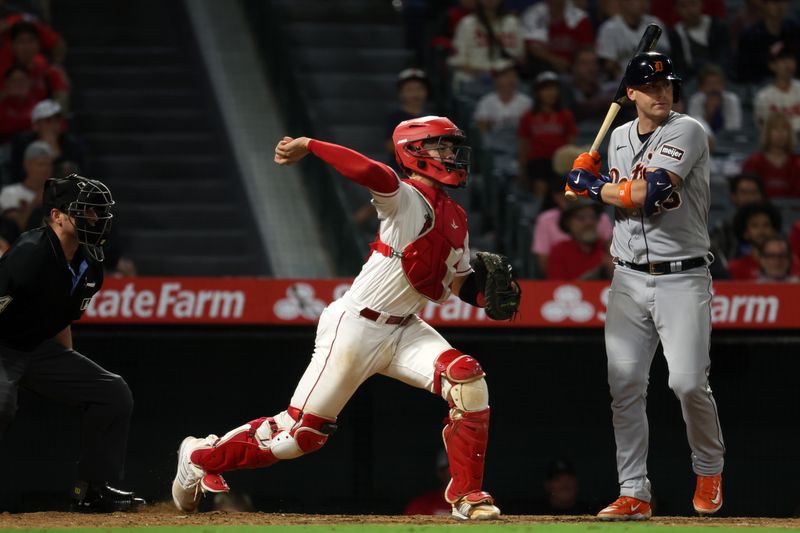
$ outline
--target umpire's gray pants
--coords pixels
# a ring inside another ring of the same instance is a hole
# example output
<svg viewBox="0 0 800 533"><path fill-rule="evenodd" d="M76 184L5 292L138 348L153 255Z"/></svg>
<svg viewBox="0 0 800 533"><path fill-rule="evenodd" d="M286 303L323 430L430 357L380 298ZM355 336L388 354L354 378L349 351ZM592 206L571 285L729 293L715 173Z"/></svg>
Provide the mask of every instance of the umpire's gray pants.
<svg viewBox="0 0 800 533"><path fill-rule="evenodd" d="M613 277L605 326L605 338L608 362L608 378L612 400L613 421L617 450L618 479L621 487L620 494L650 501L650 484L647 478L647 461L649 429L646 413L646 398L651 362L660 339L669 370L669 385L680 401L690 447L693 471L701 475L717 475L723 470L724 445L715 403L708 380L710 365L709 353L711 326L710 306L711 298L711 277L707 267L691 269L685 272L656 276L617 266Z"/></svg>
<svg viewBox="0 0 800 533"><path fill-rule="evenodd" d="M78 479L94 485L101 485L107 482L115 483L122 477L129 427L133 404L132 394L126 382L118 375L109 372L78 352L67 348L52 340L43 342L32 351L26 352L0 346L0 440L4 436L17 410L17 389L21 387L45 397L83 410L81 448L78 466Z"/></svg>

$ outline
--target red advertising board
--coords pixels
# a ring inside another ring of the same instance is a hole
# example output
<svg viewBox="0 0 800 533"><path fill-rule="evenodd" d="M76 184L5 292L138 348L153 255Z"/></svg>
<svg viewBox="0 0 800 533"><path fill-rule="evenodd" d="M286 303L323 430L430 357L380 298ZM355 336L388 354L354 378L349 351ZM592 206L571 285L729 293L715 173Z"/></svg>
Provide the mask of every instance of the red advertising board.
<svg viewBox="0 0 800 533"><path fill-rule="evenodd" d="M81 322L90 324L285 325L309 325L315 323L322 309L349 289L350 279L331 279L309 280L252 278L170 278L140 277L107 279L102 290L92 299ZM499 323L489 320L483 311L462 302L455 296L440 306L429 302L420 312L420 316L433 325L475 327L601 327L604 321L609 289L609 282L572 282L522 281L523 297L520 315L516 321ZM720 282L714 284L714 297L711 310L714 328L787 329L800 327L800 285Z"/></svg>

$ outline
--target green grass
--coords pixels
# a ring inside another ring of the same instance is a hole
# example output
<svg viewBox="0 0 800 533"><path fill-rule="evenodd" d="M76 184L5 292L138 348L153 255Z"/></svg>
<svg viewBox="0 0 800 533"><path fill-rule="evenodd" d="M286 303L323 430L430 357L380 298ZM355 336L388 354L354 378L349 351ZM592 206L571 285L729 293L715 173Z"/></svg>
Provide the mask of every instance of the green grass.
<svg viewBox="0 0 800 533"><path fill-rule="evenodd" d="M463 533L631 533L645 532L650 533L709 533L710 527L715 533L725 531L769 532L774 533L781 531L800 531L799 529L756 527L697 526L669 525L646 523L628 523L609 524L594 523L580 524L477 524L473 523L438 525L384 524L310 525L242 526L178 526L122 528L68 528L69 533L256 533L396 533L434 533L459 531ZM18 532L22 531L63 533L66 529L6 529L0 528L0 532Z"/></svg>

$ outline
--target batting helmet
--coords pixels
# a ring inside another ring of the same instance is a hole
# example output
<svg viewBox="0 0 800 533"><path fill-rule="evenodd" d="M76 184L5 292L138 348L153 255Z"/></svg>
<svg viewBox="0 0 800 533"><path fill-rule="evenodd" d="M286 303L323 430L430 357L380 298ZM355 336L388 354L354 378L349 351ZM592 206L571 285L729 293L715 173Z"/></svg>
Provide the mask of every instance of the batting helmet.
<svg viewBox="0 0 800 533"><path fill-rule="evenodd" d="M471 148L465 145L466 136L449 118L435 116L428 116L401 122L395 129L392 136L397 164L408 175L416 173L451 187L461 187L466 186L470 162ZM432 157L427 151L434 149L446 149L440 144L443 140L452 142L453 158ZM429 142L437 142L435 146L428 145Z"/></svg>
<svg viewBox="0 0 800 533"><path fill-rule="evenodd" d="M47 215L54 208L65 213L74 219L77 239L81 244L85 245L90 256L99 261L103 261L104 257L102 246L106 244L111 228L113 215L110 208L115 203L107 186L98 180L89 179L76 174L72 174L66 177L57 179L50 179L45 182L43 197L43 206Z"/></svg>
<svg viewBox="0 0 800 533"><path fill-rule="evenodd" d="M663 54L651 51L642 53L633 57L628 64L625 73L625 82L628 87L633 87L650 83L657 80L664 79L671 81L673 88L673 102L677 103L680 98L681 79L675 73L673 64L669 57Z"/></svg>

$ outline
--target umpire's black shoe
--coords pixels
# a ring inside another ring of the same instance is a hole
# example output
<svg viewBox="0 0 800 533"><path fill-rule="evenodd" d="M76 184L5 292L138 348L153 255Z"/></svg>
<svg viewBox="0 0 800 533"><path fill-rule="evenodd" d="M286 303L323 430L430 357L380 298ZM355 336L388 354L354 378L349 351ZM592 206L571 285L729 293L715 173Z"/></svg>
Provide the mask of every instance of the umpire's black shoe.
<svg viewBox="0 0 800 533"><path fill-rule="evenodd" d="M120 490L106 485L98 488L92 487L85 483L77 483L73 490L73 496L77 501L73 503L72 510L78 512L92 512L105 513L135 511L140 507L145 505L145 500L141 498L136 497L134 493Z"/></svg>

